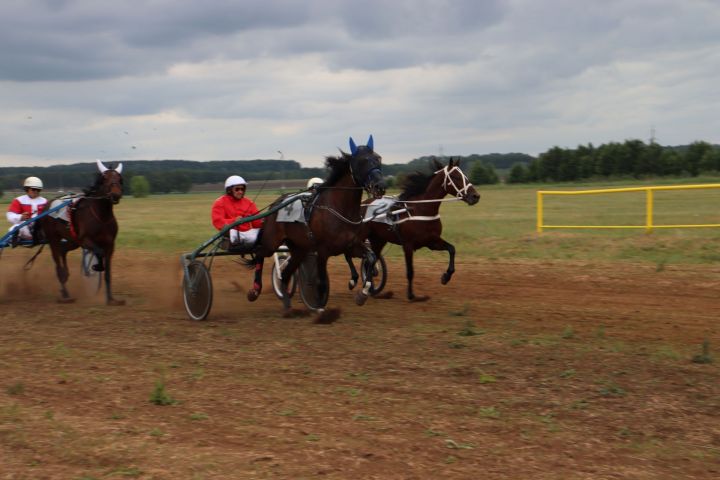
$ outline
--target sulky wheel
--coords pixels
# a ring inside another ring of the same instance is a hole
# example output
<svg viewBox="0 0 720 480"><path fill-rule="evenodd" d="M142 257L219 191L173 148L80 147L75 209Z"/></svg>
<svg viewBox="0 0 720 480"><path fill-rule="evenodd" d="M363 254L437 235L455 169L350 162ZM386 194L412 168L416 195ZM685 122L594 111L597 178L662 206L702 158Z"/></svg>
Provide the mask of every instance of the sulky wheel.
<svg viewBox="0 0 720 480"><path fill-rule="evenodd" d="M279 299L283 300L283 293L281 287L281 275L282 271L289 261L290 259L290 254L286 252L277 252L274 257L274 261L271 276L271 281L274 292ZM294 273L289 282L289 287L288 291L290 298L294 295L297 285L297 275Z"/></svg>
<svg viewBox="0 0 720 480"><path fill-rule="evenodd" d="M372 274L370 291L370 295L377 295L384 289L387 279L387 267L385 259L382 255L378 255L372 270ZM361 276L362 284L366 282L365 276L367 259L363 257L361 264Z"/></svg>
<svg viewBox="0 0 720 480"><path fill-rule="evenodd" d="M306 256L299 268L300 295L303 302L307 307L313 310L323 309L327 305L329 294L329 280L326 273L325 283L327 286L325 293L321 296L318 291L319 281L319 275L317 269L317 254L311 253Z"/></svg>
<svg viewBox="0 0 720 480"><path fill-rule="evenodd" d="M188 264L186 273L183 279L183 295L185 307L189 317L194 320L202 320L206 319L210 311L212 303L212 283L209 271L203 262L195 260Z"/></svg>

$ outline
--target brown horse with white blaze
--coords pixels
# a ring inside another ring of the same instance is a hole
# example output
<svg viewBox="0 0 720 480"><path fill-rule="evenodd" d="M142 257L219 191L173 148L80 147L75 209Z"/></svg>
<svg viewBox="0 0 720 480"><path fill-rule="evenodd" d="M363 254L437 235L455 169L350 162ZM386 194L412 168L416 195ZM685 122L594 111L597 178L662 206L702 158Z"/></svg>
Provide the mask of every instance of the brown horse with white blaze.
<svg viewBox="0 0 720 480"><path fill-rule="evenodd" d="M413 262L414 251L424 247L434 250L446 250L450 256L447 270L441 275L441 284L446 284L450 281L454 272L455 247L441 237L442 225L439 213L440 205L446 195L451 195L471 206L479 202L480 196L460 167L460 162L451 160L444 166L436 159L432 159L433 172L429 174L416 172L407 176L403 185L403 191L388 214L394 219L389 224L377 221L367 222L363 231L364 237L368 239L377 257L388 242L402 246L405 258L407 282L407 298L412 301L428 300L427 296L416 297L413 290L414 267ZM351 270L350 289L357 283L358 276L350 255L345 255Z"/></svg>
<svg viewBox="0 0 720 480"><path fill-rule="evenodd" d="M112 207L119 202L123 194L122 163L113 168L106 167L101 161L97 160L98 173L94 184L84 190L83 194L70 209L70 223L48 216L40 218L38 223L50 246L56 266L56 274L61 286L61 304L74 301L67 291L66 284L69 277L67 262L67 253L80 247L92 251L97 259L97 263L92 267L95 271L104 272L107 305L124 305L124 301L113 298L111 286L111 268L118 226Z"/></svg>

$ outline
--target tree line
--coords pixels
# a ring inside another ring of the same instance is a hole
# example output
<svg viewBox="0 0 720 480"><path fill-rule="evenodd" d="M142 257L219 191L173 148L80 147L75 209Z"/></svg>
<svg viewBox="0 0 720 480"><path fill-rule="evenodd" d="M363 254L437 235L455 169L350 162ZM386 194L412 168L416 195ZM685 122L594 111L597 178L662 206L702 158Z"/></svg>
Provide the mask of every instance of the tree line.
<svg viewBox="0 0 720 480"><path fill-rule="evenodd" d="M536 157L521 153L514 153L459 156L461 166L474 185L498 183L503 180L508 183L549 182L568 182L595 178L628 177L696 176L703 172L720 173L720 147L701 140L685 146L662 146L654 142L646 143L640 140L628 140L622 143L613 142L595 147L591 144L569 149L555 146ZM299 179L326 176L325 168L306 168L292 160L257 160L200 161L182 160L144 160L122 161L126 192L132 194L134 188L149 193L189 192L193 184L220 183L229 175L240 174L248 180ZM0 196L4 189L18 189L27 176L40 176L48 189L61 190L75 189L91 184L97 171L94 162L44 167L0 167ZM426 171L432 156L422 156L407 163L383 165L383 173L388 176L391 184L401 180L403 175L415 171ZM107 166L117 166L116 161Z"/></svg>
<svg viewBox="0 0 720 480"><path fill-rule="evenodd" d="M641 178L670 176L685 177L695 177L702 173L716 174L720 172L720 147L704 141L698 141L686 146L670 147L651 142L647 144L640 140L628 140L623 143L612 142L595 147L591 144L579 146L573 149L566 149L555 146L527 163L516 163L510 169L506 178L506 183L549 182L568 182L598 178ZM499 182L492 166L476 164L470 172L471 181L478 184Z"/></svg>

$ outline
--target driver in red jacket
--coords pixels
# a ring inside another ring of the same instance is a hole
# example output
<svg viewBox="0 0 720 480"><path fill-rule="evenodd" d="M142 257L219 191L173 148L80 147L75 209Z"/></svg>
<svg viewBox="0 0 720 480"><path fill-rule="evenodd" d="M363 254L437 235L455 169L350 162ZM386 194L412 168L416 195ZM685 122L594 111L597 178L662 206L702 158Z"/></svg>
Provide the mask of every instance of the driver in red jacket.
<svg viewBox="0 0 720 480"><path fill-rule="evenodd" d="M13 199L6 213L6 218L12 225L9 230L15 230L24 222L31 218L35 217L46 209L48 205L47 200L40 195L43 188L43 183L40 178L32 176L25 179L23 185L26 194ZM18 231L20 239L28 240L33 238L32 224L21 227Z"/></svg>
<svg viewBox="0 0 720 480"><path fill-rule="evenodd" d="M213 204L211 213L213 225L219 230L243 218L259 213L258 208L252 200L245 198L247 183L241 176L233 175L225 180L225 194L217 199ZM262 219L256 219L251 222L241 223L229 231L231 245L251 246L255 244L262 224Z"/></svg>

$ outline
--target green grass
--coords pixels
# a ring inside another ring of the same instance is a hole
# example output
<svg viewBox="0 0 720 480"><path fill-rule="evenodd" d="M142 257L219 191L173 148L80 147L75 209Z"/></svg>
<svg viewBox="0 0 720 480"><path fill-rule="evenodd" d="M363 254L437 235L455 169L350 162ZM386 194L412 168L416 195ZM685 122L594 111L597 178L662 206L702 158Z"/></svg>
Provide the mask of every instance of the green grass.
<svg viewBox="0 0 720 480"><path fill-rule="evenodd" d="M655 265L659 272L674 264L720 264L720 231L715 228L691 229L660 229L648 235L642 230L549 230L540 234L536 233L536 191L552 189L603 188L668 184L718 182L717 178L648 181L623 181L566 185L501 185L480 187L481 201L473 207L461 202L447 202L442 205L443 238L455 245L460 259L516 260L521 259L640 262ZM118 249L135 249L179 254L192 251L216 233L210 222L210 207L220 193L194 193L155 196L139 199L125 196L115 210L120 226ZM570 225L587 224L640 225L644 223L644 192L585 196L545 197L545 223ZM669 224L720 223L720 190L655 192L655 224ZM254 199L261 209L277 198L278 192L265 192ZM416 253L417 257L444 261L448 254L421 249ZM384 253L389 258L400 258L403 252L399 246L388 246ZM251 189L248 197L256 197Z"/></svg>

